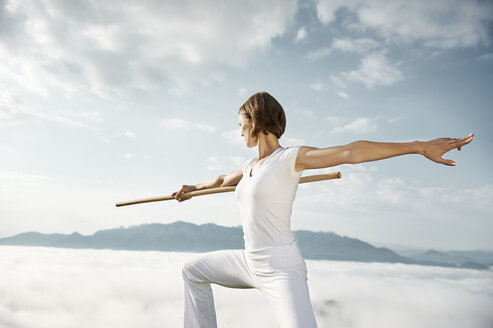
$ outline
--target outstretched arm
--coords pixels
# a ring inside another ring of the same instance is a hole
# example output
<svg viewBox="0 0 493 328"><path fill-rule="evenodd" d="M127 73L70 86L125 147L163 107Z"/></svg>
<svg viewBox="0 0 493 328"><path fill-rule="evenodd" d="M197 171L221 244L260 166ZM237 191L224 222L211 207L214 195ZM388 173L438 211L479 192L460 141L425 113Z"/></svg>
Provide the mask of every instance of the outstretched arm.
<svg viewBox="0 0 493 328"><path fill-rule="evenodd" d="M368 141L357 141L346 145L326 148L316 148L303 146L299 151L296 161L296 171L330 167L342 164L353 164L379 160L407 154L420 154L436 162L451 166L455 166L455 162L449 159L443 159L442 155L451 150L457 148L459 151L463 145L470 143L475 135L471 134L461 138L440 138L424 142L417 141L405 143L372 142Z"/></svg>
<svg viewBox="0 0 493 328"><path fill-rule="evenodd" d="M237 170L225 175L221 175L212 180L208 182L202 183L195 185L183 185L179 191L173 193L174 198L180 202L190 198L183 198L182 193L198 190L229 186L236 186L242 178L243 174L241 169Z"/></svg>

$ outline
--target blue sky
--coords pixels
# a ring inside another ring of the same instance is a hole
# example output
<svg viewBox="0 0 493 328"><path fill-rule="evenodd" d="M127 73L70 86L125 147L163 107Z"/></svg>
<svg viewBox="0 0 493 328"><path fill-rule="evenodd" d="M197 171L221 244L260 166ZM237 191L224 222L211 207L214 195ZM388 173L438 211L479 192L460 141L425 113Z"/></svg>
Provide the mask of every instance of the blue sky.
<svg viewBox="0 0 493 328"><path fill-rule="evenodd" d="M460 152L453 151L445 156L458 162L456 167L445 167L415 155L352 166L345 165L320 171L341 171L344 179L301 186L293 209L292 228L331 231L379 244L452 249L493 248L493 179L489 169L491 164L493 52L492 40L493 4L487 1L350 1L199 1L121 1L118 6L108 2L24 1L1 1L0 12L0 237L27 231L92 233L100 229L151 222L167 223L179 219L196 223L212 222L232 226L240 225L238 209L232 194L202 197L180 204L171 201L116 209L116 201L173 193L181 184L199 183L236 169L247 159L256 156L255 150L245 148L239 133L237 109L253 92L268 91L282 103L287 115L287 129L280 144L325 147L361 140L386 141L425 140L438 137L459 137L474 131L476 140Z"/></svg>

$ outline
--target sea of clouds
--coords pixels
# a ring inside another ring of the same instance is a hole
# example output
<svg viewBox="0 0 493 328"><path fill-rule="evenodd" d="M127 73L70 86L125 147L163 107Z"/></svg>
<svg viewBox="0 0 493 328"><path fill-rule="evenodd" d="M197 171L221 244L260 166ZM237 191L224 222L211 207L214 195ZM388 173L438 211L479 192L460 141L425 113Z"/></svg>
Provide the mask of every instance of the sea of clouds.
<svg viewBox="0 0 493 328"><path fill-rule="evenodd" d="M0 328L55 327L181 327L183 323L183 286L180 267L190 254L184 253L149 251L126 251L6 246L0 246ZM439 328L468 327L493 327L493 269L484 271L394 264L320 261L309 261L307 263L310 292L319 327L382 328L428 327ZM266 299L258 290L238 290L213 286L219 327L276 327L276 320Z"/></svg>

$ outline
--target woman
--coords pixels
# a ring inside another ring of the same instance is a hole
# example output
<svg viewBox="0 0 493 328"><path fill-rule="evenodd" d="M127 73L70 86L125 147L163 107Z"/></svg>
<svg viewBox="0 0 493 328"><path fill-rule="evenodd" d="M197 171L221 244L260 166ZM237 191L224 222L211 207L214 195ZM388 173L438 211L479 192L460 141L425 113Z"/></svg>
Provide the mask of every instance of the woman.
<svg viewBox="0 0 493 328"><path fill-rule="evenodd" d="M473 134L459 139L442 138L425 142L389 143L358 141L346 145L320 149L303 146L283 148L278 142L285 129L286 119L282 106L269 93L263 92L251 96L239 110L239 123L248 148L257 146L259 155L243 164L242 168L227 175L221 175L209 182L196 185L183 185L181 189L173 194L178 201L183 201L182 193L196 190L226 186L237 186L235 195L240 207L240 214L244 232L245 250L225 250L196 255L188 260L183 267L183 276L185 284L185 327L216 327L216 320L211 283L233 288L257 288L267 295L274 308L280 327L317 327L309 296L306 267L290 227L290 215L300 177L303 170L323 168L345 164L353 164L383 159L406 154L421 154L436 162L451 166L456 165L453 161L440 157L453 148L459 149L473 140Z"/></svg>

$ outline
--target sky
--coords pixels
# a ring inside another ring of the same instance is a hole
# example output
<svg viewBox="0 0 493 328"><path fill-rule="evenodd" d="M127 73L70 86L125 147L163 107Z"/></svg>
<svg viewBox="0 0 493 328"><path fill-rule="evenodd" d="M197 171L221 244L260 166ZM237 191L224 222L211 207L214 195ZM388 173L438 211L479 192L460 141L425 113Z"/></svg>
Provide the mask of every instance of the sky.
<svg viewBox="0 0 493 328"><path fill-rule="evenodd" d="M40 328L77 327L179 327L183 325L183 284L180 267L191 254L150 251L125 251L6 246L0 246L0 327L35 327ZM458 328L463 327L489 328L493 319L493 275L491 270L472 270L397 264L318 261L307 260L308 282L312 304L319 327L363 328L382 327ZM265 295L255 289L233 289L212 285L217 316L218 326L235 327L277 327L275 315Z"/></svg>
<svg viewBox="0 0 493 328"><path fill-rule="evenodd" d="M452 151L444 156L457 162L456 168L436 164L417 154L375 162L307 171L303 175L341 171L341 180L314 183L300 187L293 207L292 228L334 232L384 246L445 249L493 249L493 177L490 172L492 142L493 22L493 4L490 0L406 1L361 0L339 1L316 0L306 1L119 1L118 6L108 1L4 1L0 1L0 238L27 231L93 234L96 230L154 222L167 223L181 220L200 224L210 222L228 226L240 226L239 211L232 194L199 197L183 203L167 202L116 208L115 202L173 193L183 184L197 184L238 169L244 161L257 156L256 149L248 149L240 135L237 110L254 92L267 91L281 103L287 115L287 128L279 143L284 147L298 145L328 147L360 140L403 142L447 137L460 137L475 132L475 140L461 151Z"/></svg>

